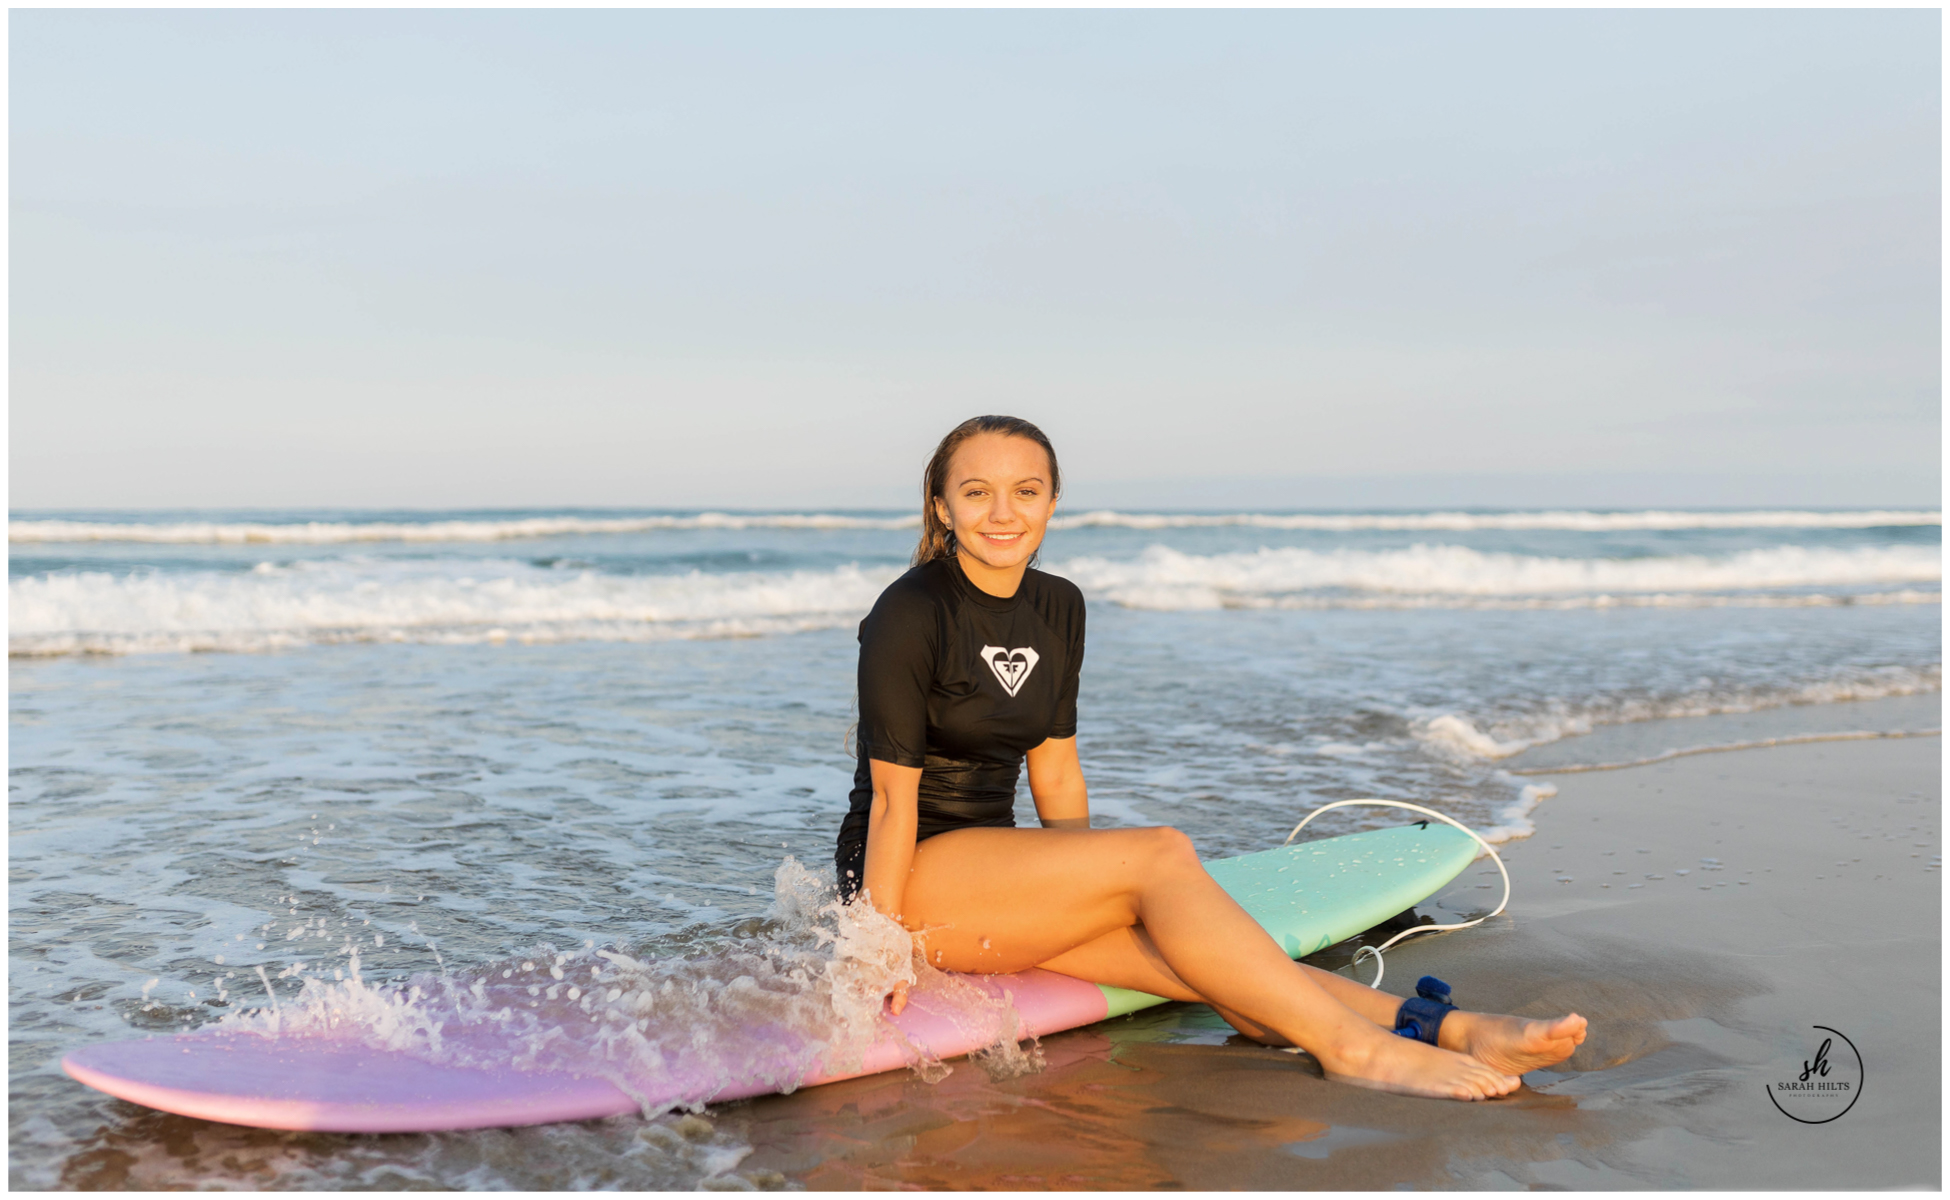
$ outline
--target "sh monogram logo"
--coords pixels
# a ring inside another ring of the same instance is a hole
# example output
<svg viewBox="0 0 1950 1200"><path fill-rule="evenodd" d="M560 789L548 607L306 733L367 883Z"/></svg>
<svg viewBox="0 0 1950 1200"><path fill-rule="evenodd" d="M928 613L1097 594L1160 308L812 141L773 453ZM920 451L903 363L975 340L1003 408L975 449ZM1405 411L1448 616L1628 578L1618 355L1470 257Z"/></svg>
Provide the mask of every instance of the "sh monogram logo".
<svg viewBox="0 0 1950 1200"><path fill-rule="evenodd" d="M1811 1027L1819 1033L1830 1035L1819 1040L1812 1058L1798 1058L1785 1070L1765 1090L1777 1109L1794 1120L1807 1124L1820 1124L1835 1120L1851 1109L1861 1093L1864 1071L1859 1053L1847 1036L1836 1029L1818 1025Z"/></svg>
<svg viewBox="0 0 1950 1200"><path fill-rule="evenodd" d="M1007 693L1014 698L1039 661L1039 654L1035 649L1027 647L1011 649L985 645L981 650L981 656L988 664Z"/></svg>

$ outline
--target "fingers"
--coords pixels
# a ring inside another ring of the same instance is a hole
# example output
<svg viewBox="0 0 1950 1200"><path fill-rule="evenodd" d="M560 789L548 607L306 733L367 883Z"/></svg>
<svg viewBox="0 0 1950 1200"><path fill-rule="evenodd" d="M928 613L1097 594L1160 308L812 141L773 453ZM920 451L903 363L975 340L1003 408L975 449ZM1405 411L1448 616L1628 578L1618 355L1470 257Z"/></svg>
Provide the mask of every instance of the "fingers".
<svg viewBox="0 0 1950 1200"><path fill-rule="evenodd" d="M905 982L897 982L889 998L890 1011L894 1015L899 1015L907 1005L909 985Z"/></svg>

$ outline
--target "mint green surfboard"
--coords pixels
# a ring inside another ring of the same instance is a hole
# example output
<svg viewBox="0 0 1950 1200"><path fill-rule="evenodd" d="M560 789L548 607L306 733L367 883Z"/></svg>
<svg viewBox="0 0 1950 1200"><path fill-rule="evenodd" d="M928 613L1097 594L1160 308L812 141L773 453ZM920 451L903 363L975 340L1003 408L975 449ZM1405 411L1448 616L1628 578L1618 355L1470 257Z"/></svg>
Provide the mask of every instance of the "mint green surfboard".
<svg viewBox="0 0 1950 1200"><path fill-rule="evenodd" d="M1271 934L1289 956L1297 959L1339 943L1413 907L1451 882L1474 859L1480 848L1467 833L1439 822L1419 823L1324 839L1204 863L1210 874ZM1166 1002L1162 997L1097 984L1109 999L1109 1016L1121 1015Z"/></svg>

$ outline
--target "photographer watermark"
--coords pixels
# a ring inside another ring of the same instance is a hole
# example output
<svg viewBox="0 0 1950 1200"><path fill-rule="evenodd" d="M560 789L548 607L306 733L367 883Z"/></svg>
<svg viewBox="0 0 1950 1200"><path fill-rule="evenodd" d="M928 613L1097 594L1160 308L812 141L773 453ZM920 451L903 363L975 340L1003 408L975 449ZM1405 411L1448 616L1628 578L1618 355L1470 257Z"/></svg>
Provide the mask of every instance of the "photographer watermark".
<svg viewBox="0 0 1950 1200"><path fill-rule="evenodd" d="M1821 1124L1836 1120L1852 1108L1861 1093L1864 1070L1860 1055L1847 1036L1829 1027L1816 1025L1811 1027L1817 1034L1812 1057L1800 1060L1798 1072L1790 1068L1788 1076L1766 1084L1767 1094L1777 1109L1792 1119L1806 1124Z"/></svg>

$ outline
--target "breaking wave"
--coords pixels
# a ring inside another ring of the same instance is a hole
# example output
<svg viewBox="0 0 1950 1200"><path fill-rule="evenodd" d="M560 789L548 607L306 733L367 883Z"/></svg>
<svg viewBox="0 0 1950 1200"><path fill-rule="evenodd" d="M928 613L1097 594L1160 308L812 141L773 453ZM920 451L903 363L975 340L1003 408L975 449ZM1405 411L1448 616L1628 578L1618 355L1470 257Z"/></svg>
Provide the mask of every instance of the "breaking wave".
<svg viewBox="0 0 1950 1200"><path fill-rule="evenodd" d="M58 572L11 581L10 652L17 655L175 651L257 651L343 642L530 643L578 640L630 641L767 635L836 627L859 620L900 568L850 565L828 570L635 576L561 571L510 561L407 563L325 560L260 566L240 573ZM1462 547L1419 545L1393 551L1278 549L1200 556L1155 545L1134 559L1075 558L1051 567L1094 597L1134 609L1177 611L1231 608L1536 608L1886 605L1940 603L1940 591L1876 585L1939 583L1941 572L1936 548L1910 546L1825 549L1788 546L1724 555L1621 559L1566 559L1482 552Z"/></svg>
<svg viewBox="0 0 1950 1200"><path fill-rule="evenodd" d="M1454 511L1411 514L1365 513L1335 514L1128 514L1105 510L1055 520L1053 526L1152 529L1238 526L1281 530L1466 532L1480 530L1602 532L1758 529L1859 529L1942 525L1941 512L1917 510L1885 510L1838 512L1775 510L1712 512L1654 510L1627 512L1560 511L1479 513Z"/></svg>
<svg viewBox="0 0 1950 1200"><path fill-rule="evenodd" d="M918 527L918 518L803 514L755 515L705 513L693 515L653 515L611 518L551 516L490 520L430 520L422 522L257 522L97 523L62 520L12 521L8 539L15 543L124 542L158 544L271 544L318 545L384 542L489 542L573 535L623 534L669 530L824 529L898 529Z"/></svg>
<svg viewBox="0 0 1950 1200"><path fill-rule="evenodd" d="M61 519L11 521L8 536L12 543L309 544L488 542L574 535L612 535L661 531L775 529L835 530L840 529L897 530L918 528L918 517L832 514L735 514L710 512L609 517L570 515L412 521L176 522L92 522ZM1480 530L1604 532L1757 529L1861 529L1942 525L1942 513L1927 510L1698 512L1659 510L1627 512L1562 511L1522 512L1146 514L1099 510L1054 518L1051 528L1126 528L1140 530L1231 527L1324 532L1401 531L1459 532Z"/></svg>
<svg viewBox="0 0 1950 1200"><path fill-rule="evenodd" d="M1160 610L1273 607L1482 606L1483 600L1520 601L1522 607L1584 607L1613 603L1660 604L1718 604L1739 602L1724 594L1827 586L1938 583L1941 578L1940 552L1934 547L1904 546L1833 549L1786 546L1719 556L1569 559L1483 552L1459 546L1420 545L1398 550L1320 550L1285 548L1200 556L1154 545L1135 559L1078 558L1056 568L1081 587L1127 607ZM1883 603L1936 602L1937 593L1899 593L1880 596ZM1832 597L1791 596L1775 601L1792 604L1845 602Z"/></svg>
<svg viewBox="0 0 1950 1200"><path fill-rule="evenodd" d="M344 642L525 643L579 640L632 641L766 635L831 627L857 620L898 572L849 566L830 571L636 576L552 572L517 563L465 563L468 574L434 573L378 575L369 564L309 561L283 567L266 564L243 574L61 573L16 580L10 584L10 652L17 655L174 651L259 651Z"/></svg>

